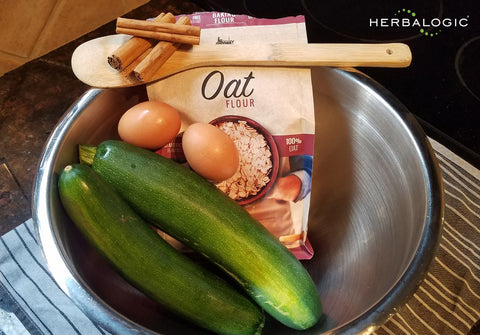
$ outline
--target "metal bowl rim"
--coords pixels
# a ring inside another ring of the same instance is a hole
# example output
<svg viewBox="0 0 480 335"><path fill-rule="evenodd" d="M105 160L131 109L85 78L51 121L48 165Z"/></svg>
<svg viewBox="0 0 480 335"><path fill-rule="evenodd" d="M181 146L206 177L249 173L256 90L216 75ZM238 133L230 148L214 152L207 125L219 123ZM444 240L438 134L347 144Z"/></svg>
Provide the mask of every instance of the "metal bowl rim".
<svg viewBox="0 0 480 335"><path fill-rule="evenodd" d="M400 279L377 303L360 315L346 324L336 327L327 333L332 334L356 334L367 329L372 331L380 326L413 296L423 280L438 250L444 215L444 206L443 181L440 170L434 151L423 130L414 116L393 94L376 81L367 75L355 69L333 69L341 76L347 76L358 84L380 96L384 103L388 105L397 115L407 131L411 133L411 138L414 139L417 149L421 154L425 178L431 191L427 193L427 209L425 225L415 253Z"/></svg>

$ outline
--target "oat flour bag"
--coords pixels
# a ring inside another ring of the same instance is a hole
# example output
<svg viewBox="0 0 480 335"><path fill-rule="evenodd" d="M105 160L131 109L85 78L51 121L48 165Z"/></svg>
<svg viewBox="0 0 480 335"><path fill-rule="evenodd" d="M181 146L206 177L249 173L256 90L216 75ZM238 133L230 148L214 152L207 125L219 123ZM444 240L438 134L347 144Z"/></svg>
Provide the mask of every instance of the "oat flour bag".
<svg viewBox="0 0 480 335"><path fill-rule="evenodd" d="M235 142L239 151L241 164L238 172L228 180L217 184L220 189L237 201L284 243L300 259L308 259L314 256L307 238L307 225L310 195L314 132L314 110L310 70L301 68L267 68L246 66L242 67L206 67L186 71L147 86L149 99L163 101L178 109L182 117L182 131L195 122L213 123L225 131ZM277 19L258 19L243 15L233 15L222 13L208 12L190 15L191 23L201 27L201 44L235 44L254 49L256 43L307 43L304 17L300 16ZM174 142L161 149L160 154L182 161L181 148L181 137Z"/></svg>

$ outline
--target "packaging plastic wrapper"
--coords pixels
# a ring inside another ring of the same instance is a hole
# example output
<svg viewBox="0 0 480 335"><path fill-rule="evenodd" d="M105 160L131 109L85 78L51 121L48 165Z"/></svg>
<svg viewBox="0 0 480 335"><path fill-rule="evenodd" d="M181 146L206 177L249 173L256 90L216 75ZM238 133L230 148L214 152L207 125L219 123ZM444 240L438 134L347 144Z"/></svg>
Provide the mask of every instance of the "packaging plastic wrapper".
<svg viewBox="0 0 480 335"><path fill-rule="evenodd" d="M310 259L314 254L307 238L315 124L312 87L310 69L300 68L233 66L199 68L183 72L146 86L149 99L163 101L178 109L182 117L182 132L191 124L197 122L212 123L226 132L236 143L240 158L239 172L229 179L217 184L220 189L237 201L269 230L300 259ZM260 43L307 43L307 37L304 16L299 16L276 19L260 19L247 16L213 12L206 12L189 15L192 25L201 26L200 44L233 44L251 48ZM181 149L181 133L176 140L159 150L160 154L185 164Z"/></svg>

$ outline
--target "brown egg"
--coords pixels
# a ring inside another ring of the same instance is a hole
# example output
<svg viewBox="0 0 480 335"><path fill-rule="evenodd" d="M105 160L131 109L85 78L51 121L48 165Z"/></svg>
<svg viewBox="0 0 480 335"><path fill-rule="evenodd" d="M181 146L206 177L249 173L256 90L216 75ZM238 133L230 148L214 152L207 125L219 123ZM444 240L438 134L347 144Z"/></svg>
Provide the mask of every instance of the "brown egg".
<svg viewBox="0 0 480 335"><path fill-rule="evenodd" d="M181 124L181 119L177 110L168 104L158 101L145 101L133 106L122 115L118 125L118 131L120 138L124 141L143 148L152 149L156 149L161 147L173 140L180 130Z"/></svg>
<svg viewBox="0 0 480 335"><path fill-rule="evenodd" d="M235 174L239 166L239 155L235 144L231 138L224 132L213 125L205 123L196 123L191 125L185 130L182 140L182 147L187 161L190 167L201 176L212 181L217 182L227 179Z"/></svg>

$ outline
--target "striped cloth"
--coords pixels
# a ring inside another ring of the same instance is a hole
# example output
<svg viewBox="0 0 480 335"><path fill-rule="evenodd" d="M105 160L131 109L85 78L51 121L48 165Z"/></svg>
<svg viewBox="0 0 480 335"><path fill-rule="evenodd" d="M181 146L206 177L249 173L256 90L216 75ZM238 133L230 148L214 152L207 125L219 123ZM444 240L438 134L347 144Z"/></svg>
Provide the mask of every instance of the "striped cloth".
<svg viewBox="0 0 480 335"><path fill-rule="evenodd" d="M374 332L378 335L405 334L467 334L476 321L480 319L480 172L438 143L431 141L437 155L444 181L446 206L443 235L438 253L424 281L412 299L383 325ZM69 299L57 286L47 270L38 244L34 236L34 229L32 221L27 222L0 238L0 335L33 334L85 334L92 335L109 333L91 322Z"/></svg>
<svg viewBox="0 0 480 335"><path fill-rule="evenodd" d="M468 334L473 325L480 319L480 171L463 161L438 143L431 141L437 156L444 181L445 201L445 214L442 238L438 252L423 282L411 300L375 332L379 335L393 334L397 335L402 334ZM469 333L477 335L480 331L478 329Z"/></svg>
<svg viewBox="0 0 480 335"><path fill-rule="evenodd" d="M55 335L86 334L90 335L105 334L110 334L91 322L71 301L60 289L48 271L39 245L36 239L33 222L31 219L3 236L0 241L0 335L50 334Z"/></svg>

